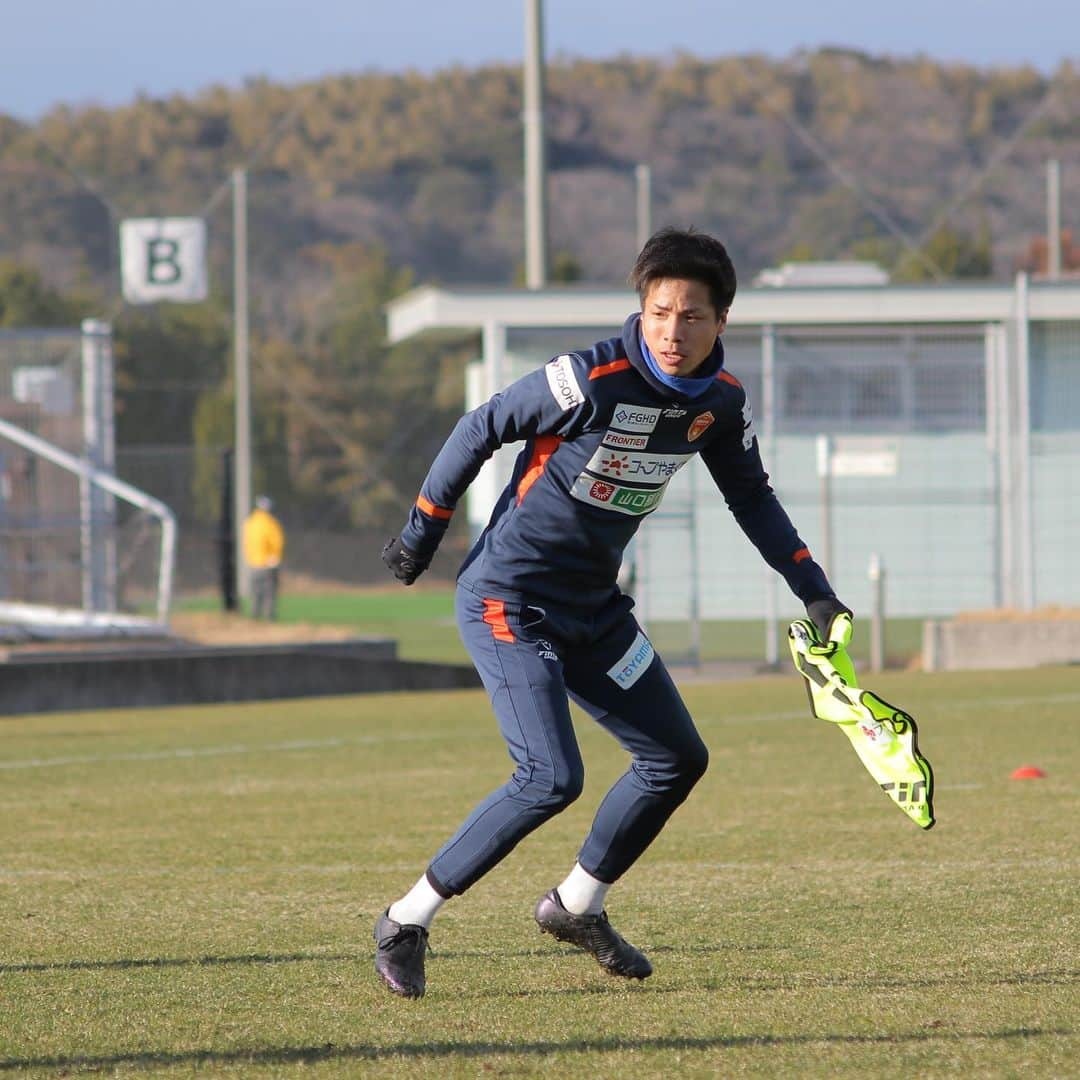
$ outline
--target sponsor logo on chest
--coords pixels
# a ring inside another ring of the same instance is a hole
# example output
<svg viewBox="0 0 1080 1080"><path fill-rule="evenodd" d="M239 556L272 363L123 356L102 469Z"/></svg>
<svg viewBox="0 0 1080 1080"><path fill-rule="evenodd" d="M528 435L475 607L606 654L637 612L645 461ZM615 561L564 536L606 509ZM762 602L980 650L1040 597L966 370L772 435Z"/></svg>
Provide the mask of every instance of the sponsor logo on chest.
<svg viewBox="0 0 1080 1080"><path fill-rule="evenodd" d="M622 431L637 432L650 432L654 430L661 414L661 409L652 407L620 403L615 406L612 416L612 426Z"/></svg>
<svg viewBox="0 0 1080 1080"><path fill-rule="evenodd" d="M687 454L659 454L624 452L601 446L586 465L586 469L597 475L658 486L666 483L693 455Z"/></svg>
<svg viewBox="0 0 1080 1080"><path fill-rule="evenodd" d="M602 441L603 446L621 449L644 450L648 444L648 436L628 434L608 429Z"/></svg>
<svg viewBox="0 0 1080 1080"><path fill-rule="evenodd" d="M628 487L582 473L575 481L571 489L571 495L580 501L609 510L632 516L640 516L653 510L661 501L664 493L664 486L647 489Z"/></svg>

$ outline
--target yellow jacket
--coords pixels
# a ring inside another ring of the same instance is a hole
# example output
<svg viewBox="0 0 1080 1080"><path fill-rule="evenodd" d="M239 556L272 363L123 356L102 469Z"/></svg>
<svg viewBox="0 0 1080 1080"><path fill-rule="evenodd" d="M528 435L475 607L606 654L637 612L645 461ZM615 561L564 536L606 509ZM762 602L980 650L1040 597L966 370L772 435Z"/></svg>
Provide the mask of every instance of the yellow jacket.
<svg viewBox="0 0 1080 1080"><path fill-rule="evenodd" d="M245 521L243 529L243 546L245 558L248 565L254 568L266 568L278 566L282 560L285 548L285 539L282 527L276 517L268 511L260 509L254 509Z"/></svg>

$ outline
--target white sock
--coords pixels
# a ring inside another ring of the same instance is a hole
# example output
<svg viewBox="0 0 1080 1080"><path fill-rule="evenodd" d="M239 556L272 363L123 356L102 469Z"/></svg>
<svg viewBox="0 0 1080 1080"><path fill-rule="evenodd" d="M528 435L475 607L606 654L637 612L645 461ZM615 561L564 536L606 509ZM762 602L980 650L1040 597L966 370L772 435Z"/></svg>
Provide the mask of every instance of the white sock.
<svg viewBox="0 0 1080 1080"><path fill-rule="evenodd" d="M576 863L568 876L558 887L557 891L565 909L573 914L600 914L603 910L605 898L610 885L597 879L582 868L580 864Z"/></svg>
<svg viewBox="0 0 1080 1080"><path fill-rule="evenodd" d="M400 924L418 925L428 929L437 912L446 901L430 884L425 873L406 895L391 905L389 909L389 917Z"/></svg>

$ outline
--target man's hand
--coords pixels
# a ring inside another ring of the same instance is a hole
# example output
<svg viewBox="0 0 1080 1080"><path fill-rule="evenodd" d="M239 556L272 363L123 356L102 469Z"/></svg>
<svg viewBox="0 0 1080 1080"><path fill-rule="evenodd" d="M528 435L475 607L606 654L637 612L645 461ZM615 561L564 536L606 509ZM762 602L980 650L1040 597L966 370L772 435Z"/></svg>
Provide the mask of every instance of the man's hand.
<svg viewBox="0 0 1080 1080"><path fill-rule="evenodd" d="M806 606L808 616L817 628L823 642L829 642L833 620L842 613L854 619L853 612L835 597L835 596L821 598L810 602Z"/></svg>
<svg viewBox="0 0 1080 1080"><path fill-rule="evenodd" d="M391 537L382 549L381 555L384 562L390 569L398 580L402 581L406 586L412 585L420 574L426 569L429 563L421 560L413 553L402 545L398 537Z"/></svg>

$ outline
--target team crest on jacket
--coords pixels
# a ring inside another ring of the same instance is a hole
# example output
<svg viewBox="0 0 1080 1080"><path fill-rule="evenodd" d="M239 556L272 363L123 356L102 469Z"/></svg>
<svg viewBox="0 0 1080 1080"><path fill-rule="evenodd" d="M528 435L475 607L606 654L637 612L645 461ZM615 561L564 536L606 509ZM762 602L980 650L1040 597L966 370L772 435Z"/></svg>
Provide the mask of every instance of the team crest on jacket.
<svg viewBox="0 0 1080 1080"><path fill-rule="evenodd" d="M711 411L706 411L695 418L692 422L688 430L688 440L693 441L700 437L715 421L715 417Z"/></svg>

